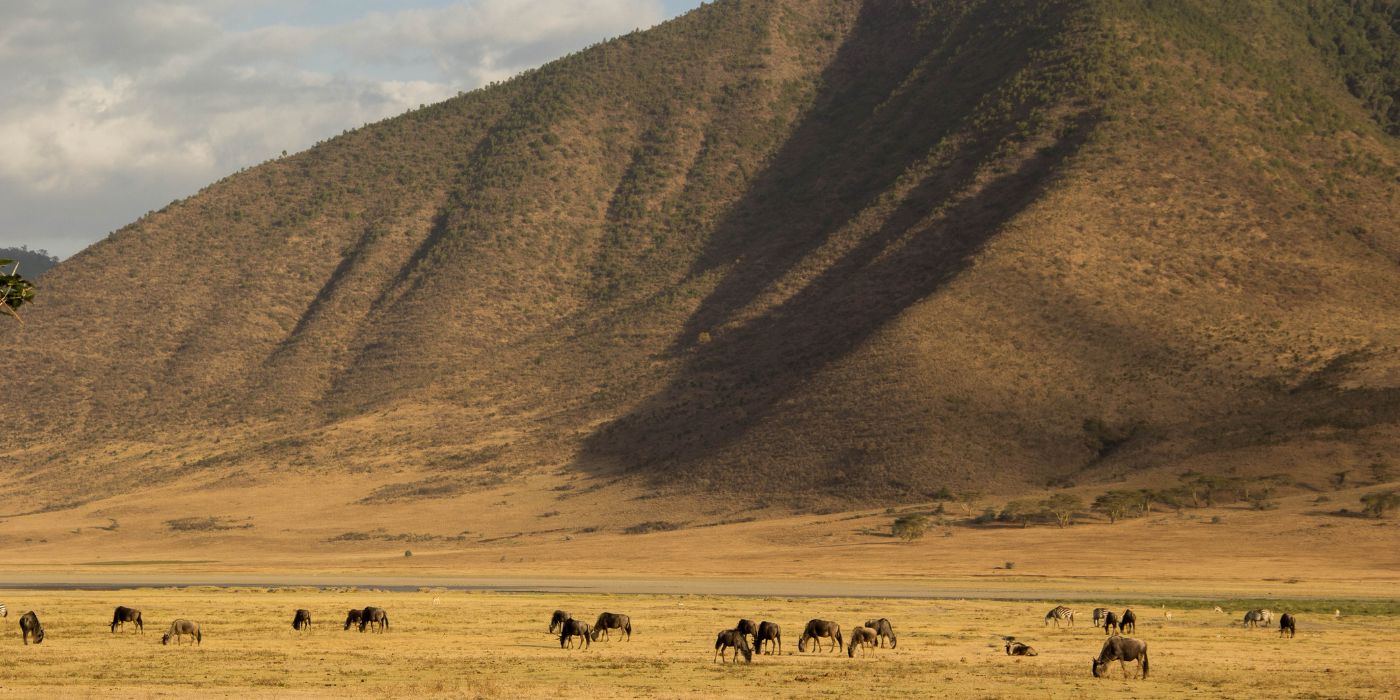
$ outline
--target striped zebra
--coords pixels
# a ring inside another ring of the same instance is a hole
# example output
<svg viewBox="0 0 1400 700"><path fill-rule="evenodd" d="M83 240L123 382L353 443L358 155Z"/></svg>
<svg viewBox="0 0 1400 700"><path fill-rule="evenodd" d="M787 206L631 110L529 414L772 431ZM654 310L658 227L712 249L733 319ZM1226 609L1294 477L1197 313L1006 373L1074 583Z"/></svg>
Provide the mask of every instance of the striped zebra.
<svg viewBox="0 0 1400 700"><path fill-rule="evenodd" d="M1092 623L1094 627L1101 627L1109 611L1107 608L1094 608L1092 612Z"/></svg>
<svg viewBox="0 0 1400 700"><path fill-rule="evenodd" d="M0 603L0 617L8 617L8 611L6 607L3 603Z"/></svg>
<svg viewBox="0 0 1400 700"><path fill-rule="evenodd" d="M1057 628L1059 627L1062 620L1067 622L1068 626L1072 627L1074 622L1074 611L1066 606L1060 605L1050 610L1044 618L1046 626L1053 619Z"/></svg>
<svg viewBox="0 0 1400 700"><path fill-rule="evenodd" d="M1266 626L1272 623L1273 615L1269 609L1255 609L1247 612L1243 619L1243 623L1246 628L1255 627L1261 624Z"/></svg>

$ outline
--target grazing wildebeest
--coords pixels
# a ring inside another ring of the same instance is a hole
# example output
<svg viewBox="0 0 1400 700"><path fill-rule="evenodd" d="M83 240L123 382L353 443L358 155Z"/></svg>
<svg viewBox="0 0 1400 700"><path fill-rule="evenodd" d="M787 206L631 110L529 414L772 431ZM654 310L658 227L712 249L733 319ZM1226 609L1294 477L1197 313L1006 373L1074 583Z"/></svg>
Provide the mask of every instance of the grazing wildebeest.
<svg viewBox="0 0 1400 700"><path fill-rule="evenodd" d="M1060 605L1050 610L1045 617L1045 623L1047 626L1052 619L1058 629L1062 620L1067 622L1068 626L1072 627L1074 623L1074 611L1066 606Z"/></svg>
<svg viewBox="0 0 1400 700"><path fill-rule="evenodd" d="M780 626L776 623L768 621L764 621L760 623L754 636L755 640L755 652L762 653L764 641L768 642L768 655L774 654L774 646L776 643L777 653L781 655L781 637Z"/></svg>
<svg viewBox="0 0 1400 700"><path fill-rule="evenodd" d="M752 649L745 634L736 628L719 632L715 642L716 658L722 662L725 657L725 651L730 648L734 649L733 661L737 662L738 655L742 653L747 663L752 663Z"/></svg>
<svg viewBox="0 0 1400 700"><path fill-rule="evenodd" d="M560 642L561 648L566 648L566 641L570 648L573 644L573 637L582 637L582 643L579 648L583 649L588 648L592 634L592 627L587 623L576 619L570 618L563 621L560 625Z"/></svg>
<svg viewBox="0 0 1400 700"><path fill-rule="evenodd" d="M833 621L814 619L808 622L799 640L798 647L799 652L805 652L807 640L812 640L814 647L814 651L820 651L820 638L829 638L833 641L830 651L838 651L844 643L840 625Z"/></svg>
<svg viewBox="0 0 1400 700"><path fill-rule="evenodd" d="M1294 616L1288 613L1284 613L1280 616L1279 631L1280 636L1286 633L1291 638L1295 637L1296 629L1296 621Z"/></svg>
<svg viewBox="0 0 1400 700"><path fill-rule="evenodd" d="M1273 616L1271 611L1267 609L1255 609L1246 612L1243 619L1243 623L1246 628L1256 627L1261 624L1266 625L1271 624Z"/></svg>
<svg viewBox="0 0 1400 700"><path fill-rule="evenodd" d="M878 643L878 637L875 630L869 627L859 626L852 630L850 641L848 648L848 657L853 658L856 650L859 647L864 655L867 648L874 646Z"/></svg>
<svg viewBox="0 0 1400 700"><path fill-rule="evenodd" d="M758 624L749 619L745 619L741 618L736 625L734 629L754 639L754 643L756 646L756 637L758 629Z"/></svg>
<svg viewBox="0 0 1400 700"><path fill-rule="evenodd" d="M615 628L621 630L629 642L632 629L629 616L624 614L616 614L608 612L601 613L592 628L592 641L597 641L600 636L606 639L610 639L609 630Z"/></svg>
<svg viewBox="0 0 1400 700"><path fill-rule="evenodd" d="M344 630L349 630L352 625L358 627L361 623L363 611L362 609L350 609L348 612L344 627Z"/></svg>
<svg viewBox="0 0 1400 700"><path fill-rule="evenodd" d="M1130 609L1126 609L1119 619L1118 628L1120 632L1135 632L1136 614ZM1166 615L1170 620L1170 612Z"/></svg>
<svg viewBox="0 0 1400 700"><path fill-rule="evenodd" d="M123 606L116 606L110 628L113 634L120 627L124 628L125 623L130 622L134 624L134 628L143 633L144 629L141 610Z"/></svg>
<svg viewBox="0 0 1400 700"><path fill-rule="evenodd" d="M883 646L886 639L888 639L890 648L897 648L897 639L892 629L892 625L887 618L881 618L877 620L867 620L864 626L873 629L876 633L879 640L879 645Z"/></svg>
<svg viewBox="0 0 1400 700"><path fill-rule="evenodd" d="M1104 619L1109 610L1105 608L1094 608L1092 611L1092 624L1096 627L1101 627Z"/></svg>
<svg viewBox="0 0 1400 700"><path fill-rule="evenodd" d="M550 622L548 631L552 634L556 631L556 629L566 621L572 618L568 612L561 610L555 610L552 615Z"/></svg>
<svg viewBox="0 0 1400 700"><path fill-rule="evenodd" d="M32 610L24 614L19 620L19 624L25 645L29 645L29 639L32 635L35 644L43 643L45 635L44 630L37 616Z"/></svg>
<svg viewBox="0 0 1400 700"><path fill-rule="evenodd" d="M305 609L297 609L294 614L294 619L292 623L293 629L298 631L310 629L312 621L311 615L309 611Z"/></svg>
<svg viewBox="0 0 1400 700"><path fill-rule="evenodd" d="M1127 677L1125 661L1134 661L1138 662L1142 678L1147 679L1149 668L1146 643L1136 639L1113 635L1106 640L1099 655L1092 662L1092 673L1095 678L1103 677L1107 673L1106 668L1109 663L1115 660L1119 661L1125 677Z"/></svg>
<svg viewBox="0 0 1400 700"><path fill-rule="evenodd" d="M1037 656L1038 652L1032 647L1023 643L1017 642L1012 637L1006 638L1006 654L1012 656Z"/></svg>
<svg viewBox="0 0 1400 700"><path fill-rule="evenodd" d="M163 636L161 641L162 645L167 645L172 638L173 638L179 646L182 636L188 635L192 637L192 643L202 644L202 631L198 623L183 619L178 619L173 622L168 630Z"/></svg>
<svg viewBox="0 0 1400 700"><path fill-rule="evenodd" d="M1119 620L1116 614L1111 611L1106 611L1103 620L1103 628L1106 635L1113 634L1115 629L1119 624Z"/></svg>
<svg viewBox="0 0 1400 700"><path fill-rule="evenodd" d="M359 632L365 632L367 627L374 626L375 630L382 633L389 627L389 622L386 611L381 608L369 606L362 610L359 626Z"/></svg>

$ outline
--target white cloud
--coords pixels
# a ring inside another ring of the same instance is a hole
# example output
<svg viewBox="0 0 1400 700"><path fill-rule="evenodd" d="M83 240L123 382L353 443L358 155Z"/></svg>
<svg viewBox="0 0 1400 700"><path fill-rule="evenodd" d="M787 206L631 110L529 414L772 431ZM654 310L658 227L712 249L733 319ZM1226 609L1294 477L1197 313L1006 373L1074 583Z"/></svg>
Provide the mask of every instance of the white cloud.
<svg viewBox="0 0 1400 700"><path fill-rule="evenodd" d="M658 0L466 0L442 6L328 16L325 3L269 3L81 0L58 3L9 1L0 9L0 135L0 246L22 243L67 254L141 214L235 170L369 122L497 80L602 39L656 23L663 15ZM270 19L235 28L252 11Z"/></svg>

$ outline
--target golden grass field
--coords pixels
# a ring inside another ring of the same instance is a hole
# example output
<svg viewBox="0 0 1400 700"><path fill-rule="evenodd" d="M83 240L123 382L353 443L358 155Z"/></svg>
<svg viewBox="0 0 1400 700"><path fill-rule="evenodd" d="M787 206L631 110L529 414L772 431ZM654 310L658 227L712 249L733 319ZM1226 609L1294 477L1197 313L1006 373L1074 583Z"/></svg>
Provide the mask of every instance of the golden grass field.
<svg viewBox="0 0 1400 700"><path fill-rule="evenodd" d="M1390 697L1400 688L1400 669L1384 652L1399 620L1393 603L1374 616L1347 604L1340 620L1320 613L1301 613L1297 639L1280 639L1274 630L1244 630L1237 609L1222 615L1201 604L1163 608L1140 604L1138 637L1149 642L1151 678L1124 680L1115 667L1110 679L1093 679L1085 661L1098 650L1104 635L1082 620L1073 630L1042 626L1047 603L952 600L575 595L425 591L193 588L104 591L5 591L11 614L0 637L6 660L0 667L0 695L26 697L187 697L191 696L288 697L327 695L495 698L502 697L961 697L1180 697L1187 692L1210 697ZM795 653L801 626L812 616L836 620L847 630L872 616L890 617L899 636L898 649L877 649L853 659L842 653ZM558 606L588 619L605 610L631 614L635 631L632 641L600 641L587 650L563 650L545 630L549 613ZM784 629L783 655L756 657L752 665L713 662L714 633L733 624L740 616L778 621ZM346 608L369 604L387 608L392 629L384 635L341 630ZM161 647L161 631L176 616L197 620L205 627L202 645ZM107 622L116 603L141 607L148 625L144 634L108 632ZM25 609L37 610L49 635L42 645L22 646L15 619ZM1011 634L1040 650L1036 658L1009 658L999 636ZM297 634L289 625L297 607L311 609L315 622L311 632ZM1074 604L1086 616L1092 603Z"/></svg>

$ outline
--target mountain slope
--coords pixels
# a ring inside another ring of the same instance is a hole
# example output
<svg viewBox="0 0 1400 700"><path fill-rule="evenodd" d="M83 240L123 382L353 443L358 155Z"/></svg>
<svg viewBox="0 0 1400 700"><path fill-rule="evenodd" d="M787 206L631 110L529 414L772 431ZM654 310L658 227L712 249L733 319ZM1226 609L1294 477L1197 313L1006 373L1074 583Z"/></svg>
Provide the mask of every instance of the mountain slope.
<svg viewBox="0 0 1400 700"><path fill-rule="evenodd" d="M169 483L277 482L288 472L394 472L378 498L446 498L524 477L585 475L680 495L715 493L782 507L914 498L941 487L1002 489L1117 478L1184 467L1273 471L1280 451L1311 455L1290 467L1301 474L1400 455L1400 248L1397 143L1385 91L1395 84L1393 7L1383 2L1207 2L766 1L714 3L663 26L594 47L507 82L339 136L312 149L232 176L139 221L46 274L40 302L14 337L11 396L29 407L5 440L17 474L3 488L59 505Z"/></svg>

